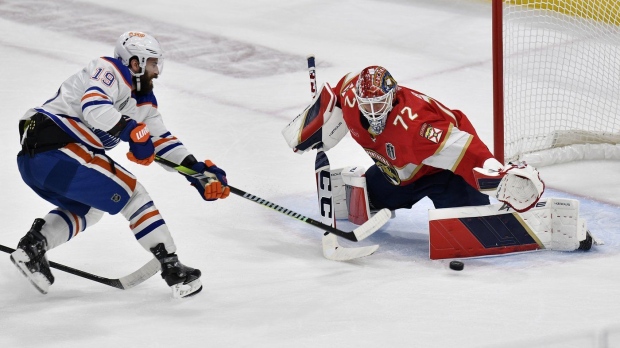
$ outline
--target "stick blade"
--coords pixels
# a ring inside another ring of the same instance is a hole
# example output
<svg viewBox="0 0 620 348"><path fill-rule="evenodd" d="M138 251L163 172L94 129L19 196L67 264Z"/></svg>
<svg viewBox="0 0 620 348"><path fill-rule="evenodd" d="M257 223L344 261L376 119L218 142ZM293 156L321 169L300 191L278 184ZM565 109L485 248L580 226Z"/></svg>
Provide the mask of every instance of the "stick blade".
<svg viewBox="0 0 620 348"><path fill-rule="evenodd" d="M324 257L330 260L337 261L347 261L355 259L372 255L379 247L379 245L374 245L362 247L358 247L354 248L343 247L338 244L337 236L332 234L328 234L323 236L322 241L323 249L323 253Z"/></svg>
<svg viewBox="0 0 620 348"><path fill-rule="evenodd" d="M392 214L390 210L386 208L379 211L372 217L366 222L362 225L356 228L353 232L358 242L366 238L374 233L390 220Z"/></svg>
<svg viewBox="0 0 620 348"><path fill-rule="evenodd" d="M157 259L153 258L139 269L132 273L117 280L121 286L119 288L124 290L132 288L150 278L161 270L161 264Z"/></svg>

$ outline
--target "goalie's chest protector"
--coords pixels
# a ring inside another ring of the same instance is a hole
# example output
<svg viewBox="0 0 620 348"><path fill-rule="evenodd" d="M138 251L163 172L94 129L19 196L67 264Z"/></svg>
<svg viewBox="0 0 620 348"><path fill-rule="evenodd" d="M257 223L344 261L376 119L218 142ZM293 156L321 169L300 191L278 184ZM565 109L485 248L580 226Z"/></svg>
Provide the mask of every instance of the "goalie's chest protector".
<svg viewBox="0 0 620 348"><path fill-rule="evenodd" d="M388 115L385 130L380 134L374 137L367 129L362 121L363 117L359 111L356 103L343 103L343 115L352 136L357 143L361 145L390 182L395 185L407 185L423 176L438 172L442 170L422 164L423 160L440 151L447 130L452 124L444 119L437 119L438 115L433 112L429 104L415 97L408 98L404 91L399 91L399 101ZM351 92L350 100L355 100Z"/></svg>

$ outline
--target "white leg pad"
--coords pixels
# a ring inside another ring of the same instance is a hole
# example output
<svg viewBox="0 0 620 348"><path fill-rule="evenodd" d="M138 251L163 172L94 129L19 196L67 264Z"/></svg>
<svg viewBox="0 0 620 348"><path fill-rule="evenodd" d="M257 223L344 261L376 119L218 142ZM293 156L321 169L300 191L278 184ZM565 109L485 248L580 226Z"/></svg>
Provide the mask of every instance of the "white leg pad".
<svg viewBox="0 0 620 348"><path fill-rule="evenodd" d="M348 213L346 201L346 194L345 185L341 173L344 168L338 168L330 171L331 182L332 190L332 203L334 207L335 217L337 219L348 219Z"/></svg>
<svg viewBox="0 0 620 348"><path fill-rule="evenodd" d="M535 207L527 211L519 214L530 227L545 247L546 249L564 251L570 251L578 249L580 241L586 239L587 225L585 219L579 217L579 200L556 198L541 199Z"/></svg>
<svg viewBox="0 0 620 348"><path fill-rule="evenodd" d="M346 167L341 172L342 179L344 183L346 194L346 202L349 221L359 225L363 224L372 216L370 210L366 182L366 178L363 176L365 172L365 167Z"/></svg>

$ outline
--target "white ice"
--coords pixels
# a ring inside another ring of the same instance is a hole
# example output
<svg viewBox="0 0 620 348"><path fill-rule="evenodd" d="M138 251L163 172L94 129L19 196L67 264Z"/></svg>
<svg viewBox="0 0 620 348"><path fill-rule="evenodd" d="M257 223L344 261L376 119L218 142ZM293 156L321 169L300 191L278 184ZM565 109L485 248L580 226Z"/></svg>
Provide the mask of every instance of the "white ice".
<svg viewBox="0 0 620 348"><path fill-rule="evenodd" d="M361 245L381 244L375 255L350 262L333 262L322 257L320 230L236 196L217 202L203 202L182 177L155 166L140 167L124 160L125 145L110 154L133 172L148 189L175 237L181 262L202 269L204 290L192 299L174 300L159 274L133 289L122 291L55 270L56 281L47 295L40 295L17 271L5 254L0 266L0 347L517 347L620 347L620 242L617 237L620 163L586 162L540 169L548 187L545 197L576 197L592 231L607 243L588 252L539 252L465 261L464 272L449 271L446 261L429 261L427 212L432 206L427 200L403 212ZM53 207L35 195L21 180L14 160L19 148L17 120L26 110L47 100L66 77L82 68L92 58L112 54L114 41L124 30L145 30L159 37L168 53L163 74L155 83L160 109L170 130L199 158L210 159L227 171L230 184L310 217L319 218L314 189L314 154L296 155L288 148L279 131L310 102L305 56L316 54L318 81L335 84L342 75L376 63L387 67L399 83L421 91L469 115L484 141L492 146L491 14L490 2L401 0L292 1L270 0L182 1L0 0L0 108L3 124L0 134L5 140L0 177L3 187L1 244L14 247L36 217L42 217ZM151 257L136 242L122 216L105 216L101 222L49 253L50 260L114 279L132 272ZM332 168L373 163L349 136L329 154ZM343 221L341 229L354 228Z"/></svg>

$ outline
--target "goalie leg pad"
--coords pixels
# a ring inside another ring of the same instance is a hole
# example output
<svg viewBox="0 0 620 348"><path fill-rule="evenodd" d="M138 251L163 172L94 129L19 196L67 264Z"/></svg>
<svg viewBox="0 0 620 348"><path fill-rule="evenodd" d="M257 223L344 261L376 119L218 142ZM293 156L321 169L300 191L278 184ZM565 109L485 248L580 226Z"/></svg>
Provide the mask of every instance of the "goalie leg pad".
<svg viewBox="0 0 620 348"><path fill-rule="evenodd" d="M571 199L550 198L541 201L533 208L526 212L520 214L523 219L528 225L532 226L533 230L547 249L562 251L572 251L578 249L581 241L586 240L587 226L585 219L579 217L579 201Z"/></svg>
<svg viewBox="0 0 620 348"><path fill-rule="evenodd" d="M336 219L348 219L348 211L346 201L346 191L344 182L342 178L342 172L344 168L338 168L330 171L332 191L332 202Z"/></svg>
<svg viewBox="0 0 620 348"><path fill-rule="evenodd" d="M550 198L539 201L535 207L524 213L519 213L506 210L503 204L497 204L485 206L450 208L429 210L429 225L430 259L437 259L467 257L476 257L542 249L565 251L577 250L580 246L580 242L586 240L587 228L585 220L578 217L579 201L570 199Z"/></svg>
<svg viewBox="0 0 620 348"><path fill-rule="evenodd" d="M347 210L348 214L348 220L358 225L365 223L371 216L367 190L366 179L363 175L365 172L365 168L361 167L348 167L343 169L341 173L342 179L345 185Z"/></svg>

